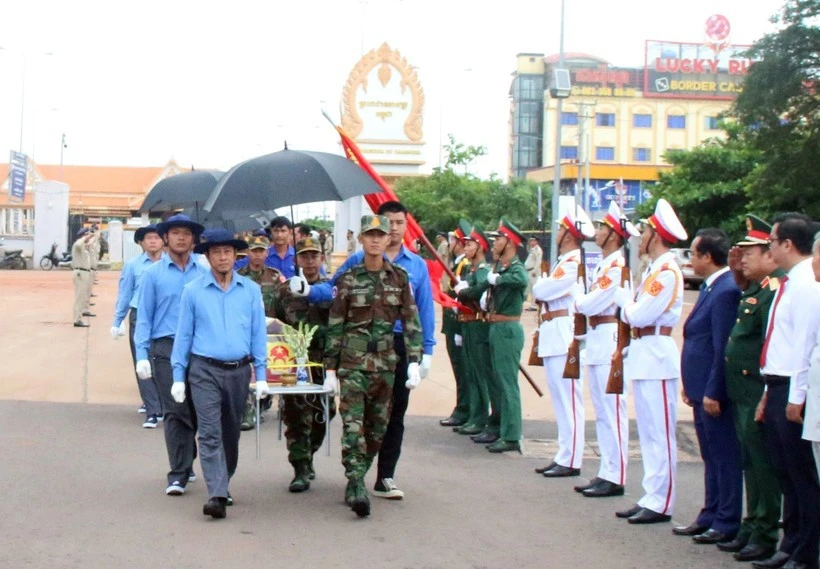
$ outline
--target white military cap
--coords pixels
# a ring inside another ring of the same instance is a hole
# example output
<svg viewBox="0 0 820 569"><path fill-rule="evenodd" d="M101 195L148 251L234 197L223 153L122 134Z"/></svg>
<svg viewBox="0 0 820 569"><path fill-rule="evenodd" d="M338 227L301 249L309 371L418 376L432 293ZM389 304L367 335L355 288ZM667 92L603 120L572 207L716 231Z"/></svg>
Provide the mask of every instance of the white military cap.
<svg viewBox="0 0 820 569"><path fill-rule="evenodd" d="M657 203L654 214L648 218L647 223L666 241L673 243L679 240L686 240L688 235L668 201L662 198Z"/></svg>
<svg viewBox="0 0 820 569"><path fill-rule="evenodd" d="M617 234L626 239L630 236L638 236L641 234L634 225L626 219L627 218L614 200L610 202L609 209L606 216L600 221L614 230ZM625 225L626 231L624 231L621 224L621 220L625 220Z"/></svg>
<svg viewBox="0 0 820 569"><path fill-rule="evenodd" d="M567 210L563 217L556 222L560 226L566 228L569 233L579 239L588 239L594 237L595 231L592 222L584 209L580 207L570 206Z"/></svg>

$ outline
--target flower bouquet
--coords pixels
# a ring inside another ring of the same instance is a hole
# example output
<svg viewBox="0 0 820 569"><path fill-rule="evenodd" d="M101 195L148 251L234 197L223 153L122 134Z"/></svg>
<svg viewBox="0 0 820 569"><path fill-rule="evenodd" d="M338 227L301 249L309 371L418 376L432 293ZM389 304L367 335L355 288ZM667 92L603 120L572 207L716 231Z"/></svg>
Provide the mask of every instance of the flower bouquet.
<svg viewBox="0 0 820 569"><path fill-rule="evenodd" d="M308 363L308 352L311 341L319 325L311 326L303 322L299 322L296 328L286 324L283 327L283 336L292 349L297 365L296 374L297 384L303 384L310 383L310 376L305 365Z"/></svg>

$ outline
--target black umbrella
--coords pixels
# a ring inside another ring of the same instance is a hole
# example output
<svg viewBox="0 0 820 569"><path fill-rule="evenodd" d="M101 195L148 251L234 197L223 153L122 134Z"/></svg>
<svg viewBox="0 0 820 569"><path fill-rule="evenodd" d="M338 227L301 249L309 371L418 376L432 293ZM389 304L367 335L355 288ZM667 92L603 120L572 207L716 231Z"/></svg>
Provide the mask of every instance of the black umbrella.
<svg viewBox="0 0 820 569"><path fill-rule="evenodd" d="M235 233L258 230L266 226L269 222L272 216L261 213L253 216L245 215L241 215L234 217L225 217L218 213L213 213L202 211L201 208L190 207L183 210L182 213L190 217L207 228L221 227Z"/></svg>
<svg viewBox="0 0 820 569"><path fill-rule="evenodd" d="M203 208L207 212L216 213L228 219L265 212L269 212L281 207L314 202L331 201L341 201L355 196L378 192L382 190L369 175L357 165L343 156L321 152L285 150L251 159L236 165L221 178Z"/></svg>
<svg viewBox="0 0 820 569"><path fill-rule="evenodd" d="M199 170L174 175L163 179L153 186L146 196L139 210L143 212L156 211L167 211L194 206L194 210L200 209L207 200L224 173L216 170ZM190 216L195 219L195 215Z"/></svg>

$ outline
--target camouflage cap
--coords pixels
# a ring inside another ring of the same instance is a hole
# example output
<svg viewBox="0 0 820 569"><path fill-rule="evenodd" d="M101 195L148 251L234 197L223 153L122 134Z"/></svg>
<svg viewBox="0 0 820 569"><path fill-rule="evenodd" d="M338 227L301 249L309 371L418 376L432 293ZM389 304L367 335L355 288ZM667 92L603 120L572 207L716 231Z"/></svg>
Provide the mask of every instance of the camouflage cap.
<svg viewBox="0 0 820 569"><path fill-rule="evenodd" d="M297 254L304 252L308 252L313 251L321 253L321 248L320 244L318 240L312 237L308 237L297 242L295 248Z"/></svg>
<svg viewBox="0 0 820 569"><path fill-rule="evenodd" d="M380 231L386 234L389 233L390 224L389 220L386 216L378 215L364 215L361 219L361 233L365 233L368 231L375 230Z"/></svg>
<svg viewBox="0 0 820 569"><path fill-rule="evenodd" d="M269 238L261 236L255 235L248 239L248 245L249 249L268 249L270 245Z"/></svg>

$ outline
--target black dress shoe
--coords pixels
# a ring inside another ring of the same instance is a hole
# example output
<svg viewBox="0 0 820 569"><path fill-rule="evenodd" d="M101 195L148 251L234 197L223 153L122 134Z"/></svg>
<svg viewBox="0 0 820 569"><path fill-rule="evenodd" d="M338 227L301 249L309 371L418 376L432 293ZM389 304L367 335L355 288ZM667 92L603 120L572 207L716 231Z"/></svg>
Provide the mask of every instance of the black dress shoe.
<svg viewBox="0 0 820 569"><path fill-rule="evenodd" d="M75 327L89 327L89 324L87 324L81 321L76 321L78 322L74 322L73 325Z"/></svg>
<svg viewBox="0 0 820 569"><path fill-rule="evenodd" d="M623 519L629 518L641 511L642 509L640 506L636 505L628 510L620 511L616 512L616 517Z"/></svg>
<svg viewBox="0 0 820 569"><path fill-rule="evenodd" d="M692 537L693 541L699 544L710 544L710 545L732 541L733 537L711 528L702 533Z"/></svg>
<svg viewBox="0 0 820 569"><path fill-rule="evenodd" d="M499 440L498 436L484 432L478 435L474 435L470 437L473 442L481 444L490 444L494 443Z"/></svg>
<svg viewBox="0 0 820 569"><path fill-rule="evenodd" d="M544 472L542 476L550 478L557 477L572 477L580 475L580 469L562 466L563 465L556 464L554 467Z"/></svg>
<svg viewBox="0 0 820 569"><path fill-rule="evenodd" d="M781 551L776 551L773 556L766 560L756 561L752 562L752 566L756 569L778 569L784 566L789 560L791 555Z"/></svg>
<svg viewBox="0 0 820 569"><path fill-rule="evenodd" d="M628 518L628 522L631 524L651 524L671 521L671 516L659 513L643 507L638 513Z"/></svg>
<svg viewBox="0 0 820 569"><path fill-rule="evenodd" d="M747 545L748 541L748 537L744 538L736 537L732 541L718 543L716 544L719 550L726 552L738 552L742 550Z"/></svg>
<svg viewBox="0 0 820 569"><path fill-rule="evenodd" d="M674 535L683 536L693 537L702 534L710 528L700 525L696 522L695 522L687 526L681 526L675 527L672 531Z"/></svg>
<svg viewBox="0 0 820 569"><path fill-rule="evenodd" d="M551 462L547 465L543 467L539 467L534 469L535 473L540 474L542 474L557 465L556 464L553 460L553 462Z"/></svg>
<svg viewBox="0 0 820 569"><path fill-rule="evenodd" d="M798 562L794 560L789 560L784 566L783 564L783 569L818 569L818 563L814 563L808 564Z"/></svg>
<svg viewBox="0 0 820 569"><path fill-rule="evenodd" d="M589 488L592 488L604 480L598 477L595 477L586 484L574 486L574 490L579 493L580 493Z"/></svg>
<svg viewBox="0 0 820 569"><path fill-rule="evenodd" d="M459 427L465 424L466 422L457 419L453 417L449 417L441 420L439 422L440 425L446 427Z"/></svg>
<svg viewBox="0 0 820 569"><path fill-rule="evenodd" d="M745 562L750 561L756 561L768 559L774 554L774 550L770 547L766 547L758 544L749 544L744 547L733 555L736 560Z"/></svg>
<svg viewBox="0 0 820 569"><path fill-rule="evenodd" d="M586 497L599 497L622 496L625 490L624 486L605 480L601 480L599 483L582 491L582 495Z"/></svg>
<svg viewBox="0 0 820 569"><path fill-rule="evenodd" d="M96 314L94 314L90 312L83 312L82 315L88 317L96 317Z"/></svg>
<svg viewBox="0 0 820 569"><path fill-rule="evenodd" d="M210 516L215 519L226 518L226 498L219 498L215 497L209 499L207 503L203 507L203 514Z"/></svg>

